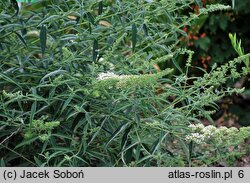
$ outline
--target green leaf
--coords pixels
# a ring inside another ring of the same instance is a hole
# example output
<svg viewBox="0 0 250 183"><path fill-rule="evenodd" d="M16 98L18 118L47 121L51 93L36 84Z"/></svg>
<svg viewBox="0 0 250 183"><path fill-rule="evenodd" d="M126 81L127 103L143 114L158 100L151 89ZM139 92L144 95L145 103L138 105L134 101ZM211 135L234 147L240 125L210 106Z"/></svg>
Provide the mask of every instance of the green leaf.
<svg viewBox="0 0 250 183"><path fill-rule="evenodd" d="M15 32L15 33L20 40L24 45L27 49L28 48L27 44L25 40L19 33Z"/></svg>
<svg viewBox="0 0 250 183"><path fill-rule="evenodd" d="M98 6L98 15L101 15L103 11L103 2L101 0L98 4L99 8Z"/></svg>
<svg viewBox="0 0 250 183"><path fill-rule="evenodd" d="M232 0L232 7L234 10L235 6L235 0Z"/></svg>
<svg viewBox="0 0 250 183"><path fill-rule="evenodd" d="M26 3L38 1L36 0L18 0L18 2L26 2Z"/></svg>
<svg viewBox="0 0 250 183"><path fill-rule="evenodd" d="M250 89L245 89L243 93L243 94L248 95L250 95ZM248 68L248 69L250 73L250 68Z"/></svg>
<svg viewBox="0 0 250 183"><path fill-rule="evenodd" d="M182 69L181 68L178 63L177 63L175 59L172 59L172 61L176 68L182 73L183 73Z"/></svg>
<svg viewBox="0 0 250 183"><path fill-rule="evenodd" d="M30 119L30 123L31 125L34 118L36 111L37 105L37 101L34 101L31 107Z"/></svg>
<svg viewBox="0 0 250 183"><path fill-rule="evenodd" d="M241 45L241 40L237 41L237 38L236 34L229 33L229 37L231 41L231 43L234 49L238 54L239 56L243 56L245 54L244 49ZM245 59L244 62L247 67L249 67L249 59Z"/></svg>
<svg viewBox="0 0 250 183"><path fill-rule="evenodd" d="M93 16L90 12L85 13L87 14L87 17L89 21L90 22L94 25L95 24L95 20Z"/></svg>
<svg viewBox="0 0 250 183"><path fill-rule="evenodd" d="M182 147L187 159L188 159L189 163L190 161L189 157L190 159L190 154L189 147L181 138L177 137L177 138L180 142L180 144Z"/></svg>
<svg viewBox="0 0 250 183"><path fill-rule="evenodd" d="M133 126L133 124L131 124L124 132L121 143L121 147L123 150L125 146L128 139L128 136Z"/></svg>
<svg viewBox="0 0 250 183"><path fill-rule="evenodd" d="M137 165L147 160L149 160L153 158L155 156L151 155L148 155L142 158L138 161L137 160Z"/></svg>
<svg viewBox="0 0 250 183"><path fill-rule="evenodd" d="M40 167L41 167L43 163L35 156L34 157L35 163Z"/></svg>
<svg viewBox="0 0 250 183"><path fill-rule="evenodd" d="M42 26L41 25L43 26L45 23L49 23L55 21L57 21L55 20L60 18L60 15L51 15L47 17L42 20L38 25L38 26Z"/></svg>
<svg viewBox="0 0 250 183"><path fill-rule="evenodd" d="M147 24L143 24L143 28L145 36L148 36L148 29L146 25Z"/></svg>
<svg viewBox="0 0 250 183"><path fill-rule="evenodd" d="M176 32L180 33L181 35L187 38L188 38L188 36L186 32L180 29L176 28L176 30L175 28Z"/></svg>
<svg viewBox="0 0 250 183"><path fill-rule="evenodd" d="M1 158L0 167L5 167L6 166L5 162L3 158Z"/></svg>
<svg viewBox="0 0 250 183"><path fill-rule="evenodd" d="M62 114L71 101L73 98L73 96L69 96L69 98L65 101L60 113L61 114Z"/></svg>
<svg viewBox="0 0 250 183"><path fill-rule="evenodd" d="M142 148L143 150L142 145L143 144L139 143L136 148L135 151L135 158L136 162L139 160L141 152L141 150Z"/></svg>
<svg viewBox="0 0 250 183"><path fill-rule="evenodd" d="M193 151L193 141L190 142L188 148L189 146L189 156L188 160L189 162L189 166L191 166L192 159Z"/></svg>
<svg viewBox="0 0 250 183"><path fill-rule="evenodd" d="M57 133L55 134L51 134L51 136L60 138L61 139L65 139L72 140L72 137L69 136L61 133Z"/></svg>
<svg viewBox="0 0 250 183"><path fill-rule="evenodd" d="M68 71L59 69L54 71L53 71L47 74L41 79L40 83L44 83L45 79L50 77L53 76L65 73L68 73L66 72Z"/></svg>
<svg viewBox="0 0 250 183"><path fill-rule="evenodd" d="M120 125L111 136L107 143L105 147L107 148L110 142L112 142L112 140L116 137L123 131L124 131L129 124L130 123L127 123Z"/></svg>
<svg viewBox="0 0 250 183"><path fill-rule="evenodd" d="M91 23L88 23L89 33L92 34L92 30Z"/></svg>
<svg viewBox="0 0 250 183"><path fill-rule="evenodd" d="M16 149L26 145L30 145L30 144L35 141L40 137L37 136L35 137L34 137L30 139L26 139L24 140L13 149Z"/></svg>
<svg viewBox="0 0 250 183"><path fill-rule="evenodd" d="M44 24L41 26L40 37L40 41L42 54L44 55L46 47L47 35L47 29L45 25Z"/></svg>
<svg viewBox="0 0 250 183"><path fill-rule="evenodd" d="M137 41L137 28L135 24L133 24L132 27L132 51L135 52L135 49Z"/></svg>
<svg viewBox="0 0 250 183"><path fill-rule="evenodd" d="M205 115L206 119L213 125L215 125L214 121L210 115L206 114Z"/></svg>
<svg viewBox="0 0 250 183"><path fill-rule="evenodd" d="M91 118L88 112L86 112L85 115L85 117L88 123L91 124L92 122Z"/></svg>
<svg viewBox="0 0 250 183"><path fill-rule="evenodd" d="M104 125L108 119L108 117L104 117L106 118L102 119L102 121L101 125L100 125L98 130L94 133L91 139L88 143L87 145L89 146L97 136L100 132Z"/></svg>
<svg viewBox="0 0 250 183"><path fill-rule="evenodd" d="M21 88L21 85L19 85L19 82L5 74L0 72L0 79L4 79L6 81L14 84Z"/></svg>
<svg viewBox="0 0 250 183"><path fill-rule="evenodd" d="M167 9L163 10L164 14L167 18L167 22L170 24L172 24L174 20L173 19L172 15L169 13Z"/></svg>
<svg viewBox="0 0 250 183"><path fill-rule="evenodd" d="M93 45L93 61L95 62L97 60L98 54L98 42L95 38Z"/></svg>
<svg viewBox="0 0 250 183"><path fill-rule="evenodd" d="M162 142L168 134L169 133L163 134L161 132L160 137L160 138L155 141L152 145L150 151L151 154L153 155L159 147Z"/></svg>

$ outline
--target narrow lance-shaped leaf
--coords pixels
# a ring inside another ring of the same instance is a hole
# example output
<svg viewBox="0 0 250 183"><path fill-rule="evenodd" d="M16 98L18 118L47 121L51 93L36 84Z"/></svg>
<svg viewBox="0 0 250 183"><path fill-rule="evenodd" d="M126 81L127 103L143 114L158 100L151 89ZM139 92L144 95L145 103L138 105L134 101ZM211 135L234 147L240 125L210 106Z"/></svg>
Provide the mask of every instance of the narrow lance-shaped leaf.
<svg viewBox="0 0 250 183"><path fill-rule="evenodd" d="M98 42L95 38L93 45L93 61L96 61L97 60L98 52Z"/></svg>
<svg viewBox="0 0 250 183"><path fill-rule="evenodd" d="M152 145L150 149L150 153L153 155L157 150L164 139L168 134L169 133L162 134L164 133L161 133L160 138L157 139Z"/></svg>
<svg viewBox="0 0 250 183"><path fill-rule="evenodd" d="M101 1L99 2L98 15L101 15L103 11L103 2Z"/></svg>
<svg viewBox="0 0 250 183"><path fill-rule="evenodd" d="M191 166L192 157L193 153L193 141L191 141L189 145L189 156L188 160L189 162L189 166Z"/></svg>
<svg viewBox="0 0 250 183"><path fill-rule="evenodd" d="M236 52L240 55L238 56L243 56L245 54L244 49L241 45L241 40L237 41L237 39L236 34L229 33L229 37L231 41L231 43ZM247 67L249 66L249 59L245 59L245 60L244 62Z"/></svg>
<svg viewBox="0 0 250 183"><path fill-rule="evenodd" d="M41 26L40 37L40 41L42 54L44 55L46 47L47 35L47 29L45 25L43 25Z"/></svg>
<svg viewBox="0 0 250 183"><path fill-rule="evenodd" d="M176 28L176 30L175 28L176 32L180 33L181 35L187 38L188 38L188 36L186 32L180 29Z"/></svg>
<svg viewBox="0 0 250 183"><path fill-rule="evenodd" d="M19 33L15 32L15 33L17 36L19 38L26 48L27 48L27 45L25 40Z"/></svg>
<svg viewBox="0 0 250 183"><path fill-rule="evenodd" d="M141 152L144 147L146 150L147 145L142 143L139 143L136 148L135 153L135 159L137 163L141 157Z"/></svg>
<svg viewBox="0 0 250 183"><path fill-rule="evenodd" d="M124 131L129 124L130 123L126 123L124 124L123 124L117 128L108 141L106 145L106 149L107 148L110 142L113 141L114 138L118 136L118 135Z"/></svg>
<svg viewBox="0 0 250 183"><path fill-rule="evenodd" d="M6 166L5 162L3 158L1 158L0 165L1 167L5 167Z"/></svg>
<svg viewBox="0 0 250 183"><path fill-rule="evenodd" d="M96 131L89 142L88 143L87 145L89 146L94 140L98 135L102 129L103 130L106 131L103 126L104 126L104 125L108 119L106 116L104 119L102 119L101 125L97 127L99 129L97 130Z"/></svg>
<svg viewBox="0 0 250 183"><path fill-rule="evenodd" d="M31 107L30 118L30 124L32 124L34 118L37 108L37 101L35 100ZM36 88L31 88L32 94L37 95L37 91Z"/></svg>
<svg viewBox="0 0 250 183"><path fill-rule="evenodd" d="M19 0L19 2L25 2L29 3L30 2L34 2L38 0Z"/></svg>
<svg viewBox="0 0 250 183"><path fill-rule="evenodd" d="M234 10L235 6L235 0L232 0L232 7Z"/></svg>
<svg viewBox="0 0 250 183"><path fill-rule="evenodd" d="M10 83L12 83L16 85L21 88L21 86L18 81L11 77L10 77L6 74L0 72L0 77L1 81L2 79Z"/></svg>
<svg viewBox="0 0 250 183"><path fill-rule="evenodd" d="M60 112L61 115L68 106L72 100L73 98L73 96L69 96L69 97L64 103L62 108Z"/></svg>
<svg viewBox="0 0 250 183"><path fill-rule="evenodd" d="M95 20L93 16L90 12L87 12L87 17L90 23L91 22L93 24L95 24Z"/></svg>
<svg viewBox="0 0 250 183"><path fill-rule="evenodd" d="M43 19L38 25L38 26L43 25L48 22L50 22L58 20L60 17L60 15L52 15L50 16L49 16Z"/></svg>
<svg viewBox="0 0 250 183"><path fill-rule="evenodd" d="M182 73L183 73L182 69L181 68L178 63L177 63L175 59L172 59L172 61L175 67Z"/></svg>
<svg viewBox="0 0 250 183"><path fill-rule="evenodd" d="M42 162L35 156L34 155L34 159L36 163L39 167L42 165Z"/></svg>
<svg viewBox="0 0 250 183"><path fill-rule="evenodd" d="M89 33L92 34L92 30L91 23L88 24L89 29Z"/></svg>
<svg viewBox="0 0 250 183"><path fill-rule="evenodd" d="M135 24L133 24L132 27L132 50L134 53L136 45L137 41L137 28Z"/></svg>
<svg viewBox="0 0 250 183"><path fill-rule="evenodd" d="M173 20L174 21L172 16L168 11L166 8L164 11L164 15L167 17L169 24L173 24Z"/></svg>
<svg viewBox="0 0 250 183"><path fill-rule="evenodd" d="M39 137L40 136L36 136L30 139L25 139L19 144L13 149L16 149L26 145L30 145L32 142L36 141Z"/></svg>
<svg viewBox="0 0 250 183"><path fill-rule="evenodd" d="M122 150L125 146L128 138L128 136L133 126L133 124L131 124L124 132L124 134L122 138L121 145Z"/></svg>
<svg viewBox="0 0 250 183"><path fill-rule="evenodd" d="M47 74L42 78L41 77L40 83L41 83L45 82L45 78L46 79L53 76L65 73L68 73L66 72L68 71L59 69L54 71L53 71Z"/></svg>
<svg viewBox="0 0 250 183"><path fill-rule="evenodd" d="M143 28L145 36L148 36L148 29L146 25L147 24L143 24Z"/></svg>

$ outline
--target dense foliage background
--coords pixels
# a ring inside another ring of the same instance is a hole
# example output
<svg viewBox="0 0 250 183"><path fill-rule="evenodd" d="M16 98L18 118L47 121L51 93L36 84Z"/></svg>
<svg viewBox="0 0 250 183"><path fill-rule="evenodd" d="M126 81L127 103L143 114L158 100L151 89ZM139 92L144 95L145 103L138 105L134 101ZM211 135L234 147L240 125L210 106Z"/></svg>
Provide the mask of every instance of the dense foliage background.
<svg viewBox="0 0 250 183"><path fill-rule="evenodd" d="M219 108L218 101L224 101L225 96L243 92L244 87L234 87L235 83L243 78L247 79L249 54L237 55L228 36L229 32L238 32L227 27L236 27L227 16L238 11L242 4L238 4L233 11L223 0L221 5L214 1L204 2L197 0L122 1L78 0L41 0L31 4L23 3L20 10L15 0L0 1L0 132L1 166L204 166L221 165L234 166L237 158L249 155L249 148L244 142L250 135L249 127L233 128L215 128L216 124L214 115ZM249 42L242 33L238 33L247 54ZM209 56L212 62L199 64L199 58ZM189 124L199 124L205 121L214 126L199 126L194 128ZM242 47L237 40L232 41L235 46ZM197 31L190 36L192 28ZM198 33L201 39L193 38ZM232 51L227 53L224 49Z"/></svg>
<svg viewBox="0 0 250 183"><path fill-rule="evenodd" d="M211 69L211 66L215 63L220 65L226 63L230 59L237 56L237 52L232 47L228 38L228 33L236 33L238 37L242 39L242 45L246 51L244 52L249 52L250 48L250 40L248 35L250 31L247 20L250 15L249 6L250 8L250 2L246 0L242 0L240 1L235 1L234 8L230 11L223 11L212 13L208 15L204 15L195 23L190 27L185 29L190 39L189 43L185 42L186 45L191 49L195 51L193 62L194 64L203 68L207 70ZM239 87L245 86L246 88L243 95L236 97L228 97L221 101L220 102L220 109L219 114L215 116L215 120L225 125L238 125L249 126L249 87L249 83L246 79L244 82L238 82ZM231 4L231 1L211 0L205 0L204 3L206 4L215 3L213 2ZM227 85L231 86L237 82L234 81L228 81ZM199 10L199 6L193 6L193 11L196 12Z"/></svg>

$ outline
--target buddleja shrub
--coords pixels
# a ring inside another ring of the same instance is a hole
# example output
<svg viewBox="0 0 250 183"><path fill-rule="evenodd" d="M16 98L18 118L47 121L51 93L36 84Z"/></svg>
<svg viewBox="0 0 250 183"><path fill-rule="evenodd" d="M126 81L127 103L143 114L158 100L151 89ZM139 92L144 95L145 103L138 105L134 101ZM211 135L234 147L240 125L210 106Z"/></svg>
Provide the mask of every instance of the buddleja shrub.
<svg viewBox="0 0 250 183"><path fill-rule="evenodd" d="M182 28L189 25L202 14L206 14L213 11L230 9L229 5L211 5L204 8L197 14L182 14L188 11L192 3L201 2L188 0L176 1L169 0L155 1L95 1L91 0L79 1L74 0L66 1L47 0L28 4L23 3L20 11L15 1L0 1L0 26L0 51L0 91L0 129L2 166L185 166L190 166L196 157L192 157L193 145L196 141L190 137L193 133L188 126L192 123L199 123L202 118L208 119L212 122L210 116L217 108L215 101L226 95L242 91L238 89L226 88L222 85L229 79L237 78L246 73L239 73L235 71L237 65L249 58L248 54L239 57L220 67L214 66L213 70L202 77L189 77L189 73L193 52L180 47L179 38L186 35ZM175 60L180 56L185 56L187 60L184 67L180 67ZM170 67L162 70L159 64L168 62ZM240 142L249 136L244 133ZM176 75L176 70L182 74Z"/></svg>

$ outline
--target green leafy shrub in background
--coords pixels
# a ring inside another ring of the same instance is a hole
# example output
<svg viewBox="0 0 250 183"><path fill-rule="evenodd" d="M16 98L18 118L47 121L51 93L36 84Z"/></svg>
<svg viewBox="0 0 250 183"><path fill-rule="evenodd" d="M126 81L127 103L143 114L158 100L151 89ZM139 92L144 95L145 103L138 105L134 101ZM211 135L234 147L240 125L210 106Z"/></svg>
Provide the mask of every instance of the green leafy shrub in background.
<svg viewBox="0 0 250 183"><path fill-rule="evenodd" d="M221 3L232 4L233 8L228 11L219 11L212 13L208 15L203 15L189 28L185 27L183 30L187 32L188 38L182 38L184 43L187 47L195 52L193 62L194 65L201 67L206 70L212 69L211 68L214 63L219 65L223 64L227 62L227 60L231 59L238 55L237 50L235 51L233 47L232 47L228 38L228 34L231 33L236 34L242 41L242 45L245 49L246 52L249 52L250 44L250 40L248 35L250 30L249 29L248 21L247 20L249 16L249 9L250 1L246 0L237 1L237 0L232 1L214 0L203 0L203 6L207 4L216 3ZM244 97L231 97L221 101L220 103L227 103L226 100L231 100L230 104L225 104L229 106L225 109L221 109L215 117L215 120L222 112L232 115L236 116L237 119L233 121L235 121L241 125L246 126L250 126L249 117L249 107L248 103L249 99L249 86L248 77L243 77L237 80L229 80L225 85L230 86L245 87L245 92L241 95ZM194 4L192 7L194 12L198 14L200 7ZM192 74L197 75L202 73L198 72Z"/></svg>
<svg viewBox="0 0 250 183"><path fill-rule="evenodd" d="M228 11L219 11L212 13L208 15L202 15L192 26L188 31L189 35L189 45L191 49L196 51L194 56L194 60L198 62L202 62L202 57L211 57L209 60L205 61L205 65L211 65L215 63L222 64L226 62L226 60L230 59L236 56L235 52L231 46L227 35L230 33L237 33L241 37L243 41L242 43L244 48L246 48L246 51L249 51L249 44L250 44L248 35L249 29L248 23L246 21L249 16L249 0L243 0L239 1L233 0L234 8ZM231 1L215 0L203 0L204 5L214 3L222 3L231 4ZM200 6L194 5L192 6L194 13L199 12ZM202 66L202 63L197 63L197 64Z"/></svg>
<svg viewBox="0 0 250 183"><path fill-rule="evenodd" d="M0 27L0 96L1 162L1 166L194 166L198 164L193 161L200 158L194 152L193 142L185 139L191 132L188 126L192 123L199 123L201 118L209 119L213 123L210 115L214 113L217 108L216 101L226 95L244 91L240 89L223 87L228 79L236 79L247 73L243 72L244 68L238 72L234 69L249 58L250 54L244 54L219 67L215 65L210 72L204 72L204 77L189 77L189 72L192 67L191 63L194 52L183 48L180 43L180 36L187 36L183 30L183 26L189 26L202 15L219 10L229 10L229 6L217 4L208 6L197 14L192 13L188 15L183 12L189 9L191 4L201 2L188 0L176 1L169 0L155 1L79 1L75 0L63 1L48 0L37 2L33 4L23 4L22 9L18 12L17 6L13 6L10 1L1 2ZM249 136L249 128L245 128L244 135L239 135L239 143ZM183 68L177 61L180 55L186 58ZM215 161L203 161L207 165L220 161L228 157L221 157ZM159 65L163 62L169 62L168 68L163 70ZM203 151L203 160L212 156ZM229 147L215 147L219 150ZM180 74L176 74L176 69Z"/></svg>

